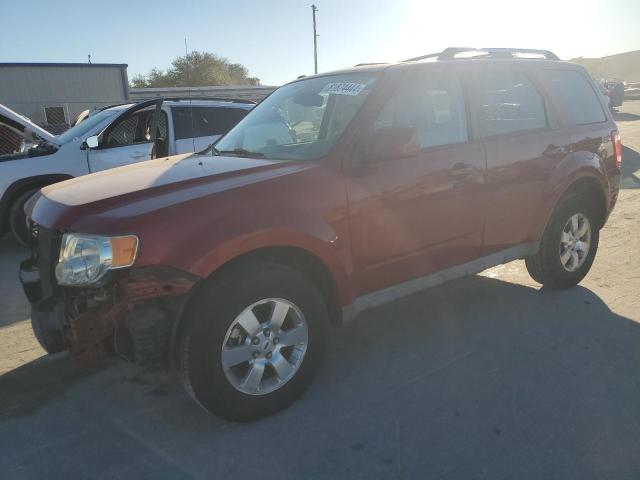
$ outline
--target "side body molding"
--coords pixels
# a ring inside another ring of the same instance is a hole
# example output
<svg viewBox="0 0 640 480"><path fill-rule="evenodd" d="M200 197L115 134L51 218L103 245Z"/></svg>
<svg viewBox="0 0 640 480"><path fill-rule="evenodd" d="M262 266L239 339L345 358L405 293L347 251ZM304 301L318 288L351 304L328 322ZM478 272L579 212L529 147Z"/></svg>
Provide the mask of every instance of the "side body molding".
<svg viewBox="0 0 640 480"><path fill-rule="evenodd" d="M359 297L350 305L343 308L343 318L345 322L353 319L365 311L421 291L437 286L446 282L479 273L485 269L535 254L539 248L539 241L509 248L475 260L438 272L419 278L411 280Z"/></svg>

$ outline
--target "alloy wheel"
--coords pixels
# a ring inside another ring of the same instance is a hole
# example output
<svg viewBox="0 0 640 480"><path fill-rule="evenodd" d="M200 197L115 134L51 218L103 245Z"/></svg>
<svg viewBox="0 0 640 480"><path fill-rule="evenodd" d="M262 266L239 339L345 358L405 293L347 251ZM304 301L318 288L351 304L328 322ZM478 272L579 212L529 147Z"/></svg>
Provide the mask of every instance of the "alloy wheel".
<svg viewBox="0 0 640 480"><path fill-rule="evenodd" d="M588 218L584 215L580 213L576 213L569 218L565 225L561 234L559 252L561 263L566 271L573 272L579 269L585 262L589 253L591 238L591 227Z"/></svg>
<svg viewBox="0 0 640 480"><path fill-rule="evenodd" d="M233 387L247 395L264 395L272 392L283 386L293 378L302 364L308 345L308 327L305 317L297 306L288 300L270 298L258 301L248 307L237 316L227 331L223 343L221 353L222 366L226 377Z"/></svg>

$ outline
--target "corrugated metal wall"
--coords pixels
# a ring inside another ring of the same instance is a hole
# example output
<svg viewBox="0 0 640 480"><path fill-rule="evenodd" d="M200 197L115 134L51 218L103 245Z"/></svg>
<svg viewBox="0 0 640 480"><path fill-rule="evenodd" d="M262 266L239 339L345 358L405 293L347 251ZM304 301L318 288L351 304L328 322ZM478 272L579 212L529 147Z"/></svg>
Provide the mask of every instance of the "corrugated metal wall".
<svg viewBox="0 0 640 480"><path fill-rule="evenodd" d="M46 127L45 106L64 106L67 123L73 122L79 113L83 110L115 103L121 103L127 100L128 90L126 72L126 65L113 65L103 66L98 64L88 65L77 64L71 65L61 65L57 64L47 65L38 64L30 65L0 64L0 103L30 118L35 122Z"/></svg>

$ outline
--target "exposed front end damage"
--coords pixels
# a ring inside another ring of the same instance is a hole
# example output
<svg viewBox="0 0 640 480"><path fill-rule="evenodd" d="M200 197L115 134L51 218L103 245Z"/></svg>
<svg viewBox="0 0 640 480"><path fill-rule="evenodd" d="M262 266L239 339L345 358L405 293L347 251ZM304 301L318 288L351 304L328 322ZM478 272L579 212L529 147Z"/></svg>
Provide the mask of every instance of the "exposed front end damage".
<svg viewBox="0 0 640 480"><path fill-rule="evenodd" d="M166 362L172 326L181 311L187 295L198 279L191 274L167 267L144 267L112 272L93 287L62 287L57 285L53 272L60 246L60 234L39 227L32 250L32 256L21 264L20 275L24 290L32 306L32 323L35 335L45 350L50 353L68 350L82 362L93 362L106 356L116 354L141 365L155 367L161 366Z"/></svg>

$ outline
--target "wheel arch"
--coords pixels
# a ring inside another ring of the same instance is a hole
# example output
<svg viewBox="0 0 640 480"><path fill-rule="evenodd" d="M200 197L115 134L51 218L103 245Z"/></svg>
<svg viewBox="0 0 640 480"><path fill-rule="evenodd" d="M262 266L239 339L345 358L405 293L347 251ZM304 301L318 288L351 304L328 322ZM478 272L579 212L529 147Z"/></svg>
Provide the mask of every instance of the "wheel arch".
<svg viewBox="0 0 640 480"><path fill-rule="evenodd" d="M570 195L579 195L587 197L593 200L593 205L596 207L597 211L598 228L602 228L606 220L608 208L607 197L601 182L592 176L582 176L572 182L564 191L559 200Z"/></svg>
<svg viewBox="0 0 640 480"><path fill-rule="evenodd" d="M551 218L560 202L569 195L577 194L593 199L593 203L598 211L598 229L602 228L606 220L608 212L608 208L606 184L600 172L591 168L585 168L575 172L563 183L557 186L556 190L550 192L546 195L547 201L543 203L541 214L538 216L539 220L533 227L530 238L536 240L540 240Z"/></svg>
<svg viewBox="0 0 640 480"><path fill-rule="evenodd" d="M332 323L341 324L342 312L338 286L330 267L316 254L306 249L296 246L267 246L243 253L227 261L207 278L225 275L226 271L254 262L272 262L284 265L292 268L308 277L320 291L326 303Z"/></svg>
<svg viewBox="0 0 640 480"><path fill-rule="evenodd" d="M26 191L33 188L42 188L49 185L73 178L73 176L68 174L46 174L22 178L12 183L5 191L0 200L0 232L8 231L9 227L9 213L11 206L16 199Z"/></svg>
<svg viewBox="0 0 640 480"><path fill-rule="evenodd" d="M285 245L277 245L275 246L267 246L248 251L229 259L221 265L207 277L203 277L190 291L176 318L172 328L169 353L172 365L176 367L179 365L178 358L178 345L186 318L190 313L194 299L207 281L222 277L232 270L253 262L273 262L288 266L300 272L308 277L320 291L325 301L331 323L337 326L343 322L339 288L334 275L329 266L323 261L321 257L306 249L297 246Z"/></svg>

